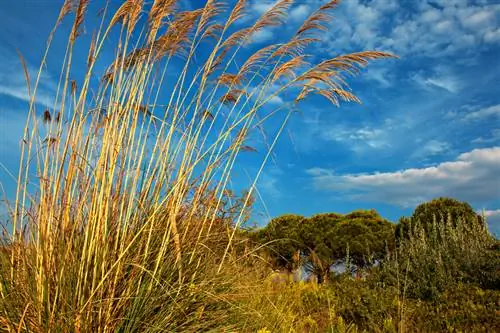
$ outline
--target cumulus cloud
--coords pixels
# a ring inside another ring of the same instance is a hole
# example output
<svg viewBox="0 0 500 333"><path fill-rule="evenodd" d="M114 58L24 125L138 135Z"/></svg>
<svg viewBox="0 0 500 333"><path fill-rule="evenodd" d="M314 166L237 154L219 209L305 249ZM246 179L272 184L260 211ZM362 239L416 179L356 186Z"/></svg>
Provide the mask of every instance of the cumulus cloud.
<svg viewBox="0 0 500 333"><path fill-rule="evenodd" d="M401 56L414 55L436 58L457 53L467 53L472 56L476 53L478 48L483 48L500 41L500 30L497 18L500 11L500 5L473 3L466 1L444 1L442 5L433 0L426 0L415 2L408 6L404 5L410 3L393 0L373 0L369 1L351 0L343 3L339 9L341 13L337 14L338 18L326 47L333 50L342 49L348 51L356 50L360 48L374 48L392 51Z"/></svg>
<svg viewBox="0 0 500 333"><path fill-rule="evenodd" d="M263 43L269 41L274 38L274 34L272 30L268 28L264 28L254 33L251 38L250 42L253 43Z"/></svg>
<svg viewBox="0 0 500 333"><path fill-rule="evenodd" d="M307 173L311 176L316 188L329 192L347 194L351 199L376 202L382 202L407 207L412 206L424 201L441 196L450 196L470 202L478 202L500 198L500 147L484 149L476 149L458 156L455 161L445 162L431 167L406 169L401 171L366 174L355 174L337 175L333 170L318 168L308 169Z"/></svg>

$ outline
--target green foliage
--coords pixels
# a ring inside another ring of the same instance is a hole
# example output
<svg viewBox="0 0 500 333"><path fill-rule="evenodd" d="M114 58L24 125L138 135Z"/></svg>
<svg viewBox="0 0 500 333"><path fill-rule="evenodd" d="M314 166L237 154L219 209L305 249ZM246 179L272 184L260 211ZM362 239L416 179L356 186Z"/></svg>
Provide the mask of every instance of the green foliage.
<svg viewBox="0 0 500 333"><path fill-rule="evenodd" d="M319 283L327 278L331 267L336 261L334 250L335 246L334 241L334 232L336 226L340 221L343 215L332 213L315 215L305 221L301 233L306 250L304 254L308 258L306 263L308 270L317 275Z"/></svg>
<svg viewBox="0 0 500 333"><path fill-rule="evenodd" d="M442 211L446 211L446 207L442 206L442 202L451 202L457 221L450 221L449 214L447 220L442 213L440 220L434 219L431 229L427 224L417 224L408 230L407 234L390 260L385 263L382 275L384 281L402 286L409 297L425 300L434 300L449 287L462 282L471 283L484 288L498 287L500 283L498 268L500 264L500 251L496 248L498 243L487 231L481 223L469 223L463 212L468 212L469 218L473 218L467 204L456 206L456 202L439 199L430 203L422 205L413 216L422 216L433 207L438 207Z"/></svg>
<svg viewBox="0 0 500 333"><path fill-rule="evenodd" d="M336 225L333 231L333 238L331 241L333 245L332 250L337 261L343 261L347 255L347 248L349 251L349 256L352 263L361 268L366 267L383 258L386 254L388 249L393 249L393 241L394 225L385 220L375 211L370 211L356 211L346 215L342 218L341 222Z"/></svg>
<svg viewBox="0 0 500 333"><path fill-rule="evenodd" d="M298 254L303 248L301 233L301 224L303 223L304 217L297 215L284 215L279 217L272 219L268 225L264 228L254 232L251 237L256 241L266 246L268 253L275 268L283 268L289 271L296 269L299 265Z"/></svg>
<svg viewBox="0 0 500 333"><path fill-rule="evenodd" d="M475 227L480 226L484 227L484 222L481 216L475 213L471 206L467 203L450 198L441 197L417 206L410 218L401 218L396 229L396 236L399 238L408 238L411 229L422 227L427 234L435 228L437 223L447 223L456 228L459 223Z"/></svg>
<svg viewBox="0 0 500 333"><path fill-rule="evenodd" d="M425 332L500 332L500 295L499 291L485 290L473 286L460 284L453 288L449 288L433 302L413 302L413 310L412 331Z"/></svg>
<svg viewBox="0 0 500 333"><path fill-rule="evenodd" d="M349 253L352 263L359 267L364 268L383 258L388 248L393 248L393 225L384 219L374 210L366 211L359 210L345 215L335 213L319 214L306 219L302 216L292 215L284 215L274 219L264 228L253 232L253 239L266 246L275 268L283 268L289 271L298 268L301 263L311 272L317 275L319 282L327 279L332 265L343 262Z"/></svg>
<svg viewBox="0 0 500 333"><path fill-rule="evenodd" d="M391 287L384 288L380 286L374 286L364 281L357 281L345 276L333 281L330 288L334 291L335 297L335 307L337 314L349 323L354 323L360 330L364 330L370 332L381 332L380 328L384 328L383 332L390 332L395 331L395 323L399 321L398 295L396 289Z"/></svg>
<svg viewBox="0 0 500 333"><path fill-rule="evenodd" d="M254 292L251 297L246 298L238 305L244 309L248 309L250 315L246 318L237 317L234 321L246 323L242 332L277 332L320 333L325 332L338 333L357 332L355 325L347 322L335 311L337 302L335 292L330 286L311 283L299 282L295 283L289 282L276 285L272 283L272 278L259 285L259 292Z"/></svg>
<svg viewBox="0 0 500 333"><path fill-rule="evenodd" d="M381 218L379 214L373 210L365 211L359 210L345 215L335 214L336 213L316 215L306 221L303 234L304 242L311 252L310 269L317 274L320 281L324 279L319 274L327 276L332 265L344 262L348 254L352 264L364 268L383 258L388 248L393 246L393 224Z"/></svg>

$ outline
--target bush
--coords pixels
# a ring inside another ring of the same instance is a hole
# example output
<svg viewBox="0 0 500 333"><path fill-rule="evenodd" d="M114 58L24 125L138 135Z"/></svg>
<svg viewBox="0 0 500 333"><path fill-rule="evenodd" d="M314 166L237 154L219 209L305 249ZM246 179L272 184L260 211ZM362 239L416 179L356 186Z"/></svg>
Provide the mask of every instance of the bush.
<svg viewBox="0 0 500 333"><path fill-rule="evenodd" d="M438 220L434 219L432 225L417 224L407 231L406 238L401 240L397 250L391 254L391 258L382 265L384 269L380 273L381 279L393 285L397 284L405 290L405 294L410 297L425 300L434 300L447 288L461 282L470 282L482 287L492 287L498 282L498 272L494 265L499 262L499 253L495 248L496 241L488 232L482 223L469 223L460 218L453 221L443 216Z"/></svg>
<svg viewBox="0 0 500 333"><path fill-rule="evenodd" d="M448 289L432 302L413 302L412 306L413 310L410 331L423 332L500 332L500 292L491 290L485 290L469 285L460 284L452 288Z"/></svg>
<svg viewBox="0 0 500 333"><path fill-rule="evenodd" d="M335 297L335 307L337 314L343 318L346 322L355 324L358 328L369 332L386 331L391 332L396 330L396 326L399 321L400 311L399 306L397 289L391 286L385 287L373 285L368 282L354 280L349 277L345 276L333 281L330 286Z"/></svg>

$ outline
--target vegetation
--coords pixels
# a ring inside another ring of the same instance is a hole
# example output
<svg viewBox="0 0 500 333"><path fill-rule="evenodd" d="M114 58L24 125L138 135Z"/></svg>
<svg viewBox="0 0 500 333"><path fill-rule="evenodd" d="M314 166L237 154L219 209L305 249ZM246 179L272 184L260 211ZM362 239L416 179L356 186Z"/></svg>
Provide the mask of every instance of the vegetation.
<svg viewBox="0 0 500 333"><path fill-rule="evenodd" d="M294 215L278 217L262 230L243 230L242 225L250 216L255 184L292 112L292 108L267 109L266 103L285 92L294 105L315 93L334 103L359 101L346 84L347 79L373 59L394 57L389 53L370 51L338 56L318 63L309 63L308 51L318 39L338 1L328 1L304 21L290 40L256 49L251 37L268 27L283 25L291 0L280 0L255 21L249 20L244 0L232 7L210 0L201 9L179 12L173 0L126 0L115 9L110 2L100 12L100 25L87 43L82 32L91 5L88 0L66 0L53 30L37 76L32 78L24 65L30 100L15 196L0 253L0 331L13 332L386 332L458 330L495 331L500 327L495 315L499 310L499 243L489 235L484 223L469 224L462 214L437 216L431 229L415 224L395 246L394 226L373 211L358 211L345 215L330 213L306 218ZM229 187L241 153L257 151L248 142L272 118L279 118L282 126L269 144L256 178L239 197ZM58 26L73 16L61 65L55 105L41 111L36 95ZM292 280L289 273L301 268L318 276L318 283ZM354 278L351 271L335 274L330 267L341 264L365 273ZM454 289L471 298L455 297ZM83 60L78 50L89 49ZM114 54L111 62L103 54ZM447 201L439 209L448 210Z"/></svg>
<svg viewBox="0 0 500 333"><path fill-rule="evenodd" d="M497 331L500 327L498 316L500 309L500 242L489 234L483 218L477 219L475 213L469 221L456 214L457 207L471 208L468 204L447 198L441 198L418 206L413 216L422 211L422 207L438 207L442 217L432 219L432 228L426 228L424 224L417 224L408 229L406 237L399 240L396 247L394 229L405 227L400 224L394 226L385 221L374 211L358 211L344 215L331 213L316 215L309 219L302 218L302 223L285 223L292 217L288 215L273 220L283 222L280 236L298 237L296 242L286 241L290 247L311 243L318 255L303 258L302 265L330 265L327 270L321 271L320 288L329 298L329 307L335 308L335 315L359 331L378 332L440 332L444 331L489 332ZM344 263L352 262L358 270L363 268L365 274L353 276L348 264L343 272L333 269L335 263ZM320 325L318 331L336 330L326 323ZM288 232L283 229L299 227L299 231ZM255 233L262 233L270 225ZM402 221L409 221L413 218L403 218ZM321 314L325 309L317 309ZM442 203L451 203L449 207Z"/></svg>
<svg viewBox="0 0 500 333"><path fill-rule="evenodd" d="M315 215L307 219L301 216L291 215L285 215L274 219L264 228L255 232L251 237L265 245L271 257L274 269L284 269L290 272L302 266L316 275L319 282L327 280L330 274L330 268L334 265L343 264L358 270L369 267L382 259L393 246L393 225L380 217L376 211L357 211L344 215L333 213Z"/></svg>
<svg viewBox="0 0 500 333"><path fill-rule="evenodd" d="M468 203L458 201L451 198L438 198L429 202L423 203L416 207L415 211L410 218L402 218L396 229L396 237L399 238L403 237L408 238L413 228L417 228L422 227L426 233L430 233L435 229L441 227L438 225L444 223L453 224L453 228L460 224L467 225L476 230L476 225L481 226L484 224L483 218L475 212Z"/></svg>

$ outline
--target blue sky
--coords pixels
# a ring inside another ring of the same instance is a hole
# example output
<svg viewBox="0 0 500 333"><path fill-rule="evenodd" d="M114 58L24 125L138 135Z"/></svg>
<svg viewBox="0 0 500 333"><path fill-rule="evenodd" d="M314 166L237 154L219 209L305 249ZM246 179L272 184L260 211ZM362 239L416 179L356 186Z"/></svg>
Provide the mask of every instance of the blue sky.
<svg viewBox="0 0 500 333"><path fill-rule="evenodd" d="M319 60L345 53L371 49L394 52L400 59L374 62L361 76L350 80L352 88L363 101L362 105L344 104L337 109L318 97L299 104L286 132L277 145L274 159L268 165L259 182L259 192L262 198L256 203L254 218L260 223L283 213L312 214L332 211L345 213L358 208L375 209L392 221L409 214L418 203L440 196L449 196L469 202L476 210L485 209L493 232L500 234L500 64L500 1L435 0L407 1L385 0L344 0L334 12L334 19L322 42L315 47L312 58ZM26 114L26 88L16 49L23 54L31 71L38 67L49 31L58 14L60 1L50 0L3 0L0 6L0 163L16 174L19 140ZM276 42L294 31L301 21L323 2L319 0L299 1L292 5L286 26L265 29L253 38L252 46L259 47ZM38 96L39 104L51 105L57 82L57 58L49 59ZM241 159L243 166L240 175L255 172L263 156L264 144L256 139L258 153ZM271 0L250 1L250 15L257 16L273 5ZM1 167L0 179L8 197L12 197L14 182ZM272 99L271 106L287 106L289 102L286 95ZM64 55L64 44L56 42L51 53ZM199 8L204 1L191 2L184 0L182 7ZM268 129L271 137L276 124L271 123ZM84 35L91 35L84 28ZM67 27L63 25L61 35Z"/></svg>

